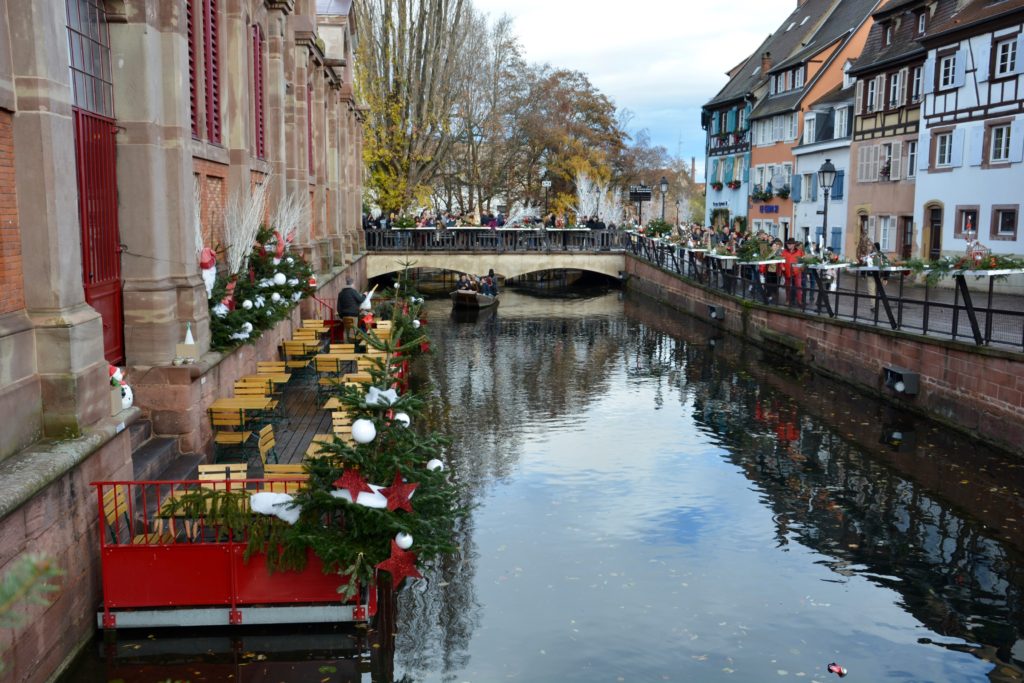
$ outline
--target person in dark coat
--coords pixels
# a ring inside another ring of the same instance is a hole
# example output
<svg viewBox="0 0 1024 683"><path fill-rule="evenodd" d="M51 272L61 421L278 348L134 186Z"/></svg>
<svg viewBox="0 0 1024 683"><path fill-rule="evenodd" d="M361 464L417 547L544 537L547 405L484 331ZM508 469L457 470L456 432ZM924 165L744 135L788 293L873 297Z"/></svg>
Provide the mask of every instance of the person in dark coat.
<svg viewBox="0 0 1024 683"><path fill-rule="evenodd" d="M350 277L346 277L346 286L341 291L338 296L337 303L337 314L342 320L344 327L346 340L350 339L350 334L356 327L359 315L359 309L360 305L363 300L363 295L353 287L353 279Z"/></svg>

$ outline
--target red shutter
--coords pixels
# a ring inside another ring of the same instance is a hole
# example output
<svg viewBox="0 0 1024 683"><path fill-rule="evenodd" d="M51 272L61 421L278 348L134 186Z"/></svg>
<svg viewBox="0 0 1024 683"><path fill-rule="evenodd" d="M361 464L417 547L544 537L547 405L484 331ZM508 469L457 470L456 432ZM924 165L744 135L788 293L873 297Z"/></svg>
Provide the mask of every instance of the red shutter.
<svg viewBox="0 0 1024 683"><path fill-rule="evenodd" d="M199 126L197 83L194 24L194 6L195 0L186 0L187 31L190 99L191 130L194 137L199 138Z"/></svg>
<svg viewBox="0 0 1024 683"><path fill-rule="evenodd" d="M205 90L206 102L207 133L209 142L221 143L221 135L219 64L219 25L218 0L204 0L204 51L206 86Z"/></svg>
<svg viewBox="0 0 1024 683"><path fill-rule="evenodd" d="M308 149L309 171L310 175L314 175L313 139L312 90L312 83L307 84L307 115L308 131L307 135Z"/></svg>
<svg viewBox="0 0 1024 683"><path fill-rule="evenodd" d="M265 144L264 101L263 45L263 37L260 25L254 25L252 29L253 81L255 155L261 159L266 159Z"/></svg>

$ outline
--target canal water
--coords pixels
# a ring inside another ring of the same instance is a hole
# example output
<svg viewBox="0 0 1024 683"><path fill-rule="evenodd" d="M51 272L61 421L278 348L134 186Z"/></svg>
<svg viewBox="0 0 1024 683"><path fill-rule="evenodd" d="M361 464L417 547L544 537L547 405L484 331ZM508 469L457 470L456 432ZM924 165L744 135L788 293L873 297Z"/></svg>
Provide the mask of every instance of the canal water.
<svg viewBox="0 0 1024 683"><path fill-rule="evenodd" d="M67 675L66 681L341 681L472 682L831 681L830 662L846 668L850 681L1021 681L1024 676L1024 476L1020 456L989 451L938 426L885 407L837 382L804 373L786 359L724 336L705 324L618 292L570 300L537 299L507 291L498 310L456 320L441 301L428 303L434 353L419 370L433 398L428 423L453 437L447 459L473 510L458 531L459 552L401 591L395 640L358 628L119 634L116 641L96 641Z"/></svg>

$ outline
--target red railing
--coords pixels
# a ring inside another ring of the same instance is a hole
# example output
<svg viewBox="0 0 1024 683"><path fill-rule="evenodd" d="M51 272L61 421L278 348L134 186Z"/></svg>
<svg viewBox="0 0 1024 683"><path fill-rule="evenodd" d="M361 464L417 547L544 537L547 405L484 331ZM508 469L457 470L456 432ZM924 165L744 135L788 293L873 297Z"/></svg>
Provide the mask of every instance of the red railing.
<svg viewBox="0 0 1024 683"><path fill-rule="evenodd" d="M325 325L330 329L330 343L341 343L344 339L344 330L342 320L337 316L335 308L325 301L314 295L311 295L311 299L316 303L317 309L317 317L325 321Z"/></svg>
<svg viewBox="0 0 1024 683"><path fill-rule="evenodd" d="M365 599L341 600L337 589L346 581L336 573L324 574L322 562L310 551L304 571L269 571L265 555L257 553L245 560L247 542L204 515L185 517L184 506L172 503L184 493L205 487L250 494L269 491L281 493L294 492L308 483L299 477L286 479L193 480L187 481L118 481L96 482L103 591L103 627L116 628L118 611L176 608L229 607L228 624L242 624L244 608L306 605L351 606L352 620L364 620L376 613L376 589L370 586Z"/></svg>

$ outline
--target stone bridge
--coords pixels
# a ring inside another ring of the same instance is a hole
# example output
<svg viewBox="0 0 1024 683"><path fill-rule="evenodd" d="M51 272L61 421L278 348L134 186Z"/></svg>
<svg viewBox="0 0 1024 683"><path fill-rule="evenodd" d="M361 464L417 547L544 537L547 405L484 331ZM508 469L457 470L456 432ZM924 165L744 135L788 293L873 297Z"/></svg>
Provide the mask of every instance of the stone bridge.
<svg viewBox="0 0 1024 683"><path fill-rule="evenodd" d="M558 269L583 270L619 278L625 267L625 253L618 251L561 251L485 252L417 251L408 250L400 252L369 252L366 257L366 277L372 278L402 270L407 262L411 267L441 269L465 273L482 274L493 268L495 273L506 278L512 278L535 272Z"/></svg>

